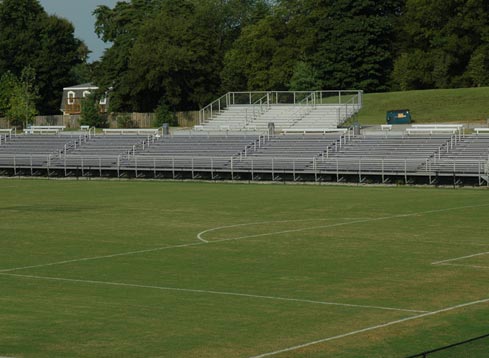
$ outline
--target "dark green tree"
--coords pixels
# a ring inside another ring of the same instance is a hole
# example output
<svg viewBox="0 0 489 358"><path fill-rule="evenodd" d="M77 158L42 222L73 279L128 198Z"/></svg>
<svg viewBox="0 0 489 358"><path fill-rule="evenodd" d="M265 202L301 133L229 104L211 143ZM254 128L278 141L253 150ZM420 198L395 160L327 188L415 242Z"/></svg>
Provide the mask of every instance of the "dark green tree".
<svg viewBox="0 0 489 358"><path fill-rule="evenodd" d="M489 2L482 0L407 0L406 10L403 16L399 56L396 61L396 76L402 69L405 79L403 89L463 87L480 84L484 80L481 76L481 71L484 67L484 46L489 43ZM422 66L418 63L422 57Z"/></svg>
<svg viewBox="0 0 489 358"><path fill-rule="evenodd" d="M97 18L96 33L105 41L114 43L112 47L106 51L95 71L97 83L104 88L113 87L111 102L112 111L152 111L161 103L165 103L178 110L194 109L206 103L221 91L221 81L220 74L225 54L240 34L243 27L256 21L267 14L269 6L266 0L177 0L173 1L149 0L132 0L128 2L120 2L113 8L101 6L94 12Z"/></svg>
<svg viewBox="0 0 489 358"><path fill-rule="evenodd" d="M17 76L21 75L22 70L26 67L31 67L36 73L36 83L39 89L39 98L36 104L40 112L47 114L58 113L63 87L72 84L73 79L71 72L73 66L83 62L79 50L83 45L81 41L75 38L73 25L66 20L53 16L48 16L37 0L1 0L0 5L0 74L10 71Z"/></svg>
<svg viewBox="0 0 489 358"><path fill-rule="evenodd" d="M290 81L289 90L294 91L298 91L319 90L321 89L317 72L310 64L302 61L301 61L296 64L292 77Z"/></svg>
<svg viewBox="0 0 489 358"><path fill-rule="evenodd" d="M384 91L388 89L387 83L393 67L396 32L396 25L402 12L404 0L388 0L384 1L366 0L329 0L320 2L322 5L312 10L311 15L317 25L315 43L312 50L313 65L317 70L324 89L348 89L355 88L367 91Z"/></svg>
<svg viewBox="0 0 489 358"><path fill-rule="evenodd" d="M288 90L290 80L293 74L296 63L303 57L304 39L305 28L298 27L295 21L295 15L290 8L278 7L274 12L259 21L244 28L240 36L235 42L230 50L226 53L223 70L221 72L221 77L224 89L229 90Z"/></svg>
<svg viewBox="0 0 489 358"><path fill-rule="evenodd" d="M106 114L100 113L99 99L100 99L98 94L93 93L83 98L81 105L81 109L80 124L98 128L103 128L107 127L107 118Z"/></svg>
<svg viewBox="0 0 489 358"><path fill-rule="evenodd" d="M4 73L0 79L0 112L13 124L19 126L27 127L27 125L33 122L34 118L38 113L35 106L35 102L37 98L37 94L38 90L35 84L36 82L36 75L34 71L31 67L27 67L22 70L20 79L10 72Z"/></svg>

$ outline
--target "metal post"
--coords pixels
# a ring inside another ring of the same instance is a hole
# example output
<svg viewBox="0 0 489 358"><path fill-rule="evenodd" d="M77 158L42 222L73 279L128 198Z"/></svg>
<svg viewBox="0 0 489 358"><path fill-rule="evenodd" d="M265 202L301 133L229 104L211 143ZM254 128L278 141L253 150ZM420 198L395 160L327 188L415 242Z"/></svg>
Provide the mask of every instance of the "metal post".
<svg viewBox="0 0 489 358"><path fill-rule="evenodd" d="M274 170L274 158L272 158L272 169L271 167L272 171L272 181L276 180L275 179Z"/></svg>
<svg viewBox="0 0 489 358"><path fill-rule="evenodd" d="M336 172L337 182L339 182L339 167L338 158L336 158Z"/></svg>
<svg viewBox="0 0 489 358"><path fill-rule="evenodd" d="M385 181L384 168L384 161L383 157L381 161L382 165L382 182L384 185Z"/></svg>
<svg viewBox="0 0 489 358"><path fill-rule="evenodd" d="M251 180L254 181L254 162L252 157L251 160Z"/></svg>
<svg viewBox="0 0 489 358"><path fill-rule="evenodd" d="M293 161L293 178L294 182L296 181L296 177L295 164L295 158Z"/></svg>
<svg viewBox="0 0 489 358"><path fill-rule="evenodd" d="M361 159L359 159L359 183L362 183L361 168Z"/></svg>
<svg viewBox="0 0 489 358"><path fill-rule="evenodd" d="M409 183L408 182L407 177L407 159L405 159L405 184Z"/></svg>
<svg viewBox="0 0 489 358"><path fill-rule="evenodd" d="M211 162L211 179L214 180L214 166L213 159L212 157L210 158Z"/></svg>
<svg viewBox="0 0 489 358"><path fill-rule="evenodd" d="M315 182L318 182L317 164L316 159L314 156L313 161L313 166L315 178Z"/></svg>

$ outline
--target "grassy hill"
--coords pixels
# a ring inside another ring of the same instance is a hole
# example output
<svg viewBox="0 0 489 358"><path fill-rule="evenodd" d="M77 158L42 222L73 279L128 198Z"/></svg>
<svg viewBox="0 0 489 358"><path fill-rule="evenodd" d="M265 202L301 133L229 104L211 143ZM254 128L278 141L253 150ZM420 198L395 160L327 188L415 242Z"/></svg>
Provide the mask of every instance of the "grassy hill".
<svg viewBox="0 0 489 358"><path fill-rule="evenodd" d="M358 115L358 119L361 124L378 124L385 123L386 110L397 109L410 109L415 123L456 122L481 122L486 123L486 118L489 118L489 87L481 88L448 89L438 90L430 90L364 94L364 106Z"/></svg>

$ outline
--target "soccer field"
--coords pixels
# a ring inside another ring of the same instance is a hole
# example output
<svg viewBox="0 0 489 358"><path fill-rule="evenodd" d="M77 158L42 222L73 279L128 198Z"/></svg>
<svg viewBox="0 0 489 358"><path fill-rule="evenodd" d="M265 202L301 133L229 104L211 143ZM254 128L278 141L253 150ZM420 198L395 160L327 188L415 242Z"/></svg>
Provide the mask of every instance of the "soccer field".
<svg viewBox="0 0 489 358"><path fill-rule="evenodd" d="M489 190L295 185L263 185L160 182L13 180L0 180L0 357L192 357L247 358L270 357L315 358L402 357L489 333Z"/></svg>

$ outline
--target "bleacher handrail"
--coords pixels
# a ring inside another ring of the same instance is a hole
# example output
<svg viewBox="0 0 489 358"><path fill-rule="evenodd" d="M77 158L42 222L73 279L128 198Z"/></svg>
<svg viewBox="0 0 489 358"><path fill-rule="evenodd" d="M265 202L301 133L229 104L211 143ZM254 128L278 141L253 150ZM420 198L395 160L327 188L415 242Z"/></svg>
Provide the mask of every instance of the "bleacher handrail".
<svg viewBox="0 0 489 358"><path fill-rule="evenodd" d="M322 105L326 106L331 105L344 105L346 110L346 115L355 113L362 107L363 97L363 91L359 90L314 90L310 91L252 91L230 92L223 95L209 104L200 109L199 114L199 125L203 125L227 108L231 106L250 106L249 110L245 110L246 119L245 124L250 121L248 119L252 113L256 114L256 108L259 103L262 110L265 103L268 109L271 105L279 105L283 104L303 106L305 102L308 109L312 104L312 108L317 105ZM323 99L333 96L338 98L334 103L324 103ZM343 99L347 96L348 100ZM302 108L299 112L305 110Z"/></svg>

